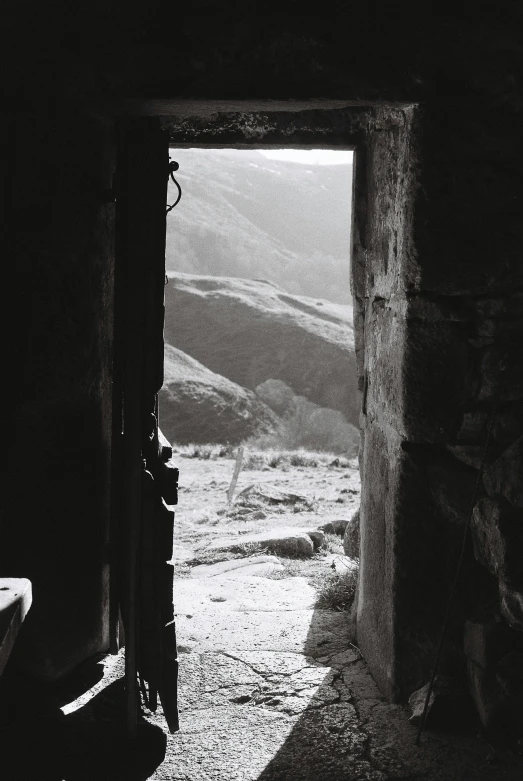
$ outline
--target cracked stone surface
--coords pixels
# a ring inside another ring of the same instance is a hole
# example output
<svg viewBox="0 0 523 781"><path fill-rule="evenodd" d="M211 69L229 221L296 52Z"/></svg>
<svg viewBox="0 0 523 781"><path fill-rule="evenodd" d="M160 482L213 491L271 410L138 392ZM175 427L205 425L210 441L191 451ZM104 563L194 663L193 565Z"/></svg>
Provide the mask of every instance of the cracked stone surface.
<svg viewBox="0 0 523 781"><path fill-rule="evenodd" d="M217 606L195 593L190 613L177 616L177 629L180 645L180 733L168 736L165 758L150 778L177 781L381 781L400 779L411 781L514 781L521 778L521 765L513 766L507 758L494 765L487 763L488 746L474 737L455 737L425 733L421 747L415 747L416 730L409 722L406 708L386 702L369 673L358 649L351 645L347 614L308 609L287 602L287 610L266 611L267 603L255 605L249 611L237 608L247 592L255 602L252 580L259 584L259 601L280 589L280 606L289 598L289 582L294 579L296 587L301 578L264 582L262 578L229 579L233 592ZM165 729L161 709L155 714L145 714L147 720ZM310 599L305 590L302 600Z"/></svg>
<svg viewBox="0 0 523 781"><path fill-rule="evenodd" d="M118 726L124 724L123 693L124 651L98 662L104 676L85 694L62 706L62 721L53 721L55 732L44 725L43 733L49 746L49 762L60 757L59 773L47 776L41 771L42 757L36 752L37 765L24 779L46 778L124 781L224 781L522 781L523 766L519 758L503 753L489 762L490 748L473 735L461 736L425 732L420 747L415 746L416 728L408 722L409 712L401 706L388 703L381 695L356 647L350 643L348 614L300 608L275 611L238 609L238 601L251 591L253 581L259 582L259 600L268 594L263 578L246 578L244 584L229 580L239 593L229 595L227 608L218 608L196 591L190 613L178 616L180 732L169 735L160 705L154 714L143 708L136 742L130 741ZM288 582L299 578L270 582L270 589L279 588L282 603L289 596ZM31 753L17 750L17 757L31 761ZM13 737L6 733L7 744L17 747ZM20 737L20 747L28 739L25 730ZM68 773L72 756L76 775ZM199 581L185 580L193 589Z"/></svg>

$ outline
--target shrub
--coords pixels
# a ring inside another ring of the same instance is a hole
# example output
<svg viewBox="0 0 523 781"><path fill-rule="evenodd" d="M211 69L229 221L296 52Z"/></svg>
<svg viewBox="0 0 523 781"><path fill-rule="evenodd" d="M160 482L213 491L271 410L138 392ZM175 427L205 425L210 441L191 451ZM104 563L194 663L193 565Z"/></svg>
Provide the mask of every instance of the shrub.
<svg viewBox="0 0 523 781"><path fill-rule="evenodd" d="M319 591L316 606L321 609L328 609L340 611L350 611L354 600L356 590L358 571L354 569L347 569L346 572L329 574L325 580L319 587Z"/></svg>
<svg viewBox="0 0 523 781"><path fill-rule="evenodd" d="M343 544L342 539L337 535L332 533L326 532L320 549L322 552L339 554L343 555Z"/></svg>
<svg viewBox="0 0 523 781"><path fill-rule="evenodd" d="M194 458L204 460L215 460L219 458L233 458L235 455L235 450L231 445L215 444L209 443L207 444L196 444L178 445L177 450L181 456L188 458Z"/></svg>

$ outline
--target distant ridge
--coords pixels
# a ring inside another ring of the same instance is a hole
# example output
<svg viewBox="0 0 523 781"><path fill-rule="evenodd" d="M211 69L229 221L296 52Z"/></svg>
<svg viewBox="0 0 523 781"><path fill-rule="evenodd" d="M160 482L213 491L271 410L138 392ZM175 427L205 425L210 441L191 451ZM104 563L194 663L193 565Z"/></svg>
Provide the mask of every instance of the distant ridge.
<svg viewBox="0 0 523 781"><path fill-rule="evenodd" d="M165 336L167 342L191 356L213 372L252 392L259 385L269 379L282 380L298 395L308 399L321 407L340 411L352 425L358 426L359 410L351 308L324 300L288 295L272 285L254 280L171 273L165 289L166 303Z"/></svg>
<svg viewBox="0 0 523 781"><path fill-rule="evenodd" d="M187 273L230 276L265 280L289 293L321 298L341 303L350 303L349 261L350 247L350 207L352 184L352 165L313 166L267 159L255 150L172 149L171 156L181 164L177 176L183 190L183 198L167 220L166 269ZM169 199L174 196L174 186L170 184Z"/></svg>

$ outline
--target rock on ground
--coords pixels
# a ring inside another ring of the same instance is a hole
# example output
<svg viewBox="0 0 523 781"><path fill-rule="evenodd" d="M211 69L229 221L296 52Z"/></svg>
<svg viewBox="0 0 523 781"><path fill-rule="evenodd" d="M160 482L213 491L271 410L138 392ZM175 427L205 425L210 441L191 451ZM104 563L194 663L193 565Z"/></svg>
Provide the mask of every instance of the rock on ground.
<svg viewBox="0 0 523 781"><path fill-rule="evenodd" d="M258 545L262 547L268 547L276 554L291 557L311 557L314 552L314 545L312 539L307 533L298 531L292 528L275 529L256 533L240 535L234 538L224 539L215 539L205 550L235 550L244 545Z"/></svg>
<svg viewBox="0 0 523 781"><path fill-rule="evenodd" d="M343 537L346 529L350 522L349 520L339 519L341 520L333 520L326 523L319 527L323 531L326 533L333 534Z"/></svg>
<svg viewBox="0 0 523 781"><path fill-rule="evenodd" d="M218 576L225 577L250 576L255 575L261 577L268 577L277 571L281 571L283 567L279 560L276 556L266 555L260 555L241 559L236 559L218 562L211 565L198 565L191 568L191 577L200 579L205 578L210 578Z"/></svg>
<svg viewBox="0 0 523 781"><path fill-rule="evenodd" d="M360 553L360 514L358 509L352 516L345 529L343 540L344 553L349 557L359 559Z"/></svg>

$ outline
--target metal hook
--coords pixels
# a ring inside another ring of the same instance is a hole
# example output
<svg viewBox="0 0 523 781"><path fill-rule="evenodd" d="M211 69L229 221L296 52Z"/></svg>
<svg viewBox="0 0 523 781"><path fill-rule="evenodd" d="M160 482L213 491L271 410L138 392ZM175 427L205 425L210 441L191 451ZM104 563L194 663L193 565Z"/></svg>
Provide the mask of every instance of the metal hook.
<svg viewBox="0 0 523 781"><path fill-rule="evenodd" d="M178 191L178 195L177 198L173 204L167 206L166 213L167 214L174 209L179 202L182 196L182 192L181 187L176 179L175 180L174 173L175 171L179 170L179 164L175 161L169 158L169 164L168 175L176 186Z"/></svg>

